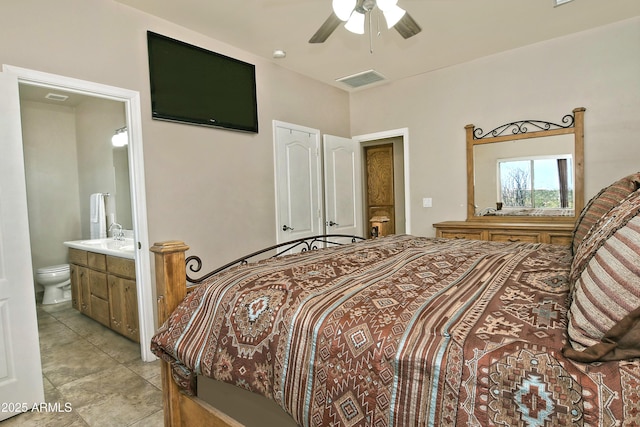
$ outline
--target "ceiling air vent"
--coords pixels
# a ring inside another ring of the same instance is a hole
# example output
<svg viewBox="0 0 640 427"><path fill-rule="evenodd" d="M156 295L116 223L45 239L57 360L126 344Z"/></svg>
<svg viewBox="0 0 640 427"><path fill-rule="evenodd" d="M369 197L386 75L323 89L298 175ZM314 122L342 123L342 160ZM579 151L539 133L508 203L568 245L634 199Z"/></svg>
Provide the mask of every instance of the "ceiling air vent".
<svg viewBox="0 0 640 427"><path fill-rule="evenodd" d="M67 100L69 97L70 96L54 93L48 93L45 97L46 99L51 100L58 101L62 102Z"/></svg>
<svg viewBox="0 0 640 427"><path fill-rule="evenodd" d="M367 85L375 83L381 81L386 80L385 77L374 70L370 70L337 79L336 81L343 83L353 88L358 88Z"/></svg>

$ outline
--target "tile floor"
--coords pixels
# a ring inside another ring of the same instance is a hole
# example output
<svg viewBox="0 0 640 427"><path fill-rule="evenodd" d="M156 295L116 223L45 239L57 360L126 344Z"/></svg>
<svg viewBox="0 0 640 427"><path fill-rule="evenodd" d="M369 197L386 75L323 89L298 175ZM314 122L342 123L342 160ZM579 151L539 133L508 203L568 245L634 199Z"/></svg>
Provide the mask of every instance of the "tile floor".
<svg viewBox="0 0 640 427"><path fill-rule="evenodd" d="M59 403L63 409L66 403L71 406L71 412L29 412L18 415L0 423L1 427L25 426L78 427L111 426L154 427L163 425L162 400L159 361L145 363L140 360L139 345L115 333L73 309L69 302L55 305L37 305L42 366L44 383L45 401L51 404Z"/></svg>

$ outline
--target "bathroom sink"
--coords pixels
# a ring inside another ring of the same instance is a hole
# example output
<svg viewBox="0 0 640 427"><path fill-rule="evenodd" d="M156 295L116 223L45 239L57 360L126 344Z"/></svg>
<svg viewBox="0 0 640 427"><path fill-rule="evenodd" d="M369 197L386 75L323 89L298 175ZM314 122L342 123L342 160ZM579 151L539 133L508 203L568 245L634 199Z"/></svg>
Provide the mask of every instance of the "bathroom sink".
<svg viewBox="0 0 640 427"><path fill-rule="evenodd" d="M86 240L78 242L81 244L90 245L99 245L103 244L106 239L95 239L93 240Z"/></svg>
<svg viewBox="0 0 640 427"><path fill-rule="evenodd" d="M103 238L101 239L95 239L74 241L64 242L65 246L92 252L102 253L104 254L134 259L135 245L133 239L126 238L123 240L116 240L112 238Z"/></svg>

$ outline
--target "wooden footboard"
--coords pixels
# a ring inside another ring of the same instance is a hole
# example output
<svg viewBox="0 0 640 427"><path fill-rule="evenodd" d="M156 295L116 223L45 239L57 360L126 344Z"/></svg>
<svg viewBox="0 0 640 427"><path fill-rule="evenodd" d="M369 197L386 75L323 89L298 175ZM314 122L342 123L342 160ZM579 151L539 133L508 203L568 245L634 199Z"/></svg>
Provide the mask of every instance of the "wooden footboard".
<svg viewBox="0 0 640 427"><path fill-rule="evenodd" d="M164 427L187 427L202 426L225 427L238 427L242 425L200 399L186 395L180 390L172 378L170 365L162 360L161 365L163 395ZM157 304L158 322L160 326L187 295L185 253L190 248L181 241L168 241L155 244L151 249L155 256L155 268L157 292Z"/></svg>

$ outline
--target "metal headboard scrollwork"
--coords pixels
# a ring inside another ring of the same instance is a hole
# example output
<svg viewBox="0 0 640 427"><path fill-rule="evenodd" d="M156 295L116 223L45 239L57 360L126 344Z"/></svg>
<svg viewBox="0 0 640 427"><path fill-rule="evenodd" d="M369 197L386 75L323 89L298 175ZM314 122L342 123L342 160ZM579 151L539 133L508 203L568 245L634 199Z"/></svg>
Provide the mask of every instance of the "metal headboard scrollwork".
<svg viewBox="0 0 640 427"><path fill-rule="evenodd" d="M346 243L337 241L339 239L350 239L350 243L354 243L358 241L367 240L359 236L340 234L328 234L326 235L311 236L277 244L249 254L228 263L198 278L193 278L187 273L187 282L194 284L199 284L210 277L231 267L248 264L254 258L258 256L270 252L275 251L277 252L268 258L274 258L286 254L295 249L303 252L320 249L319 245L336 246L344 245ZM200 257L193 255L185 259L187 269L192 272L196 273L200 271L202 267L202 261Z"/></svg>

